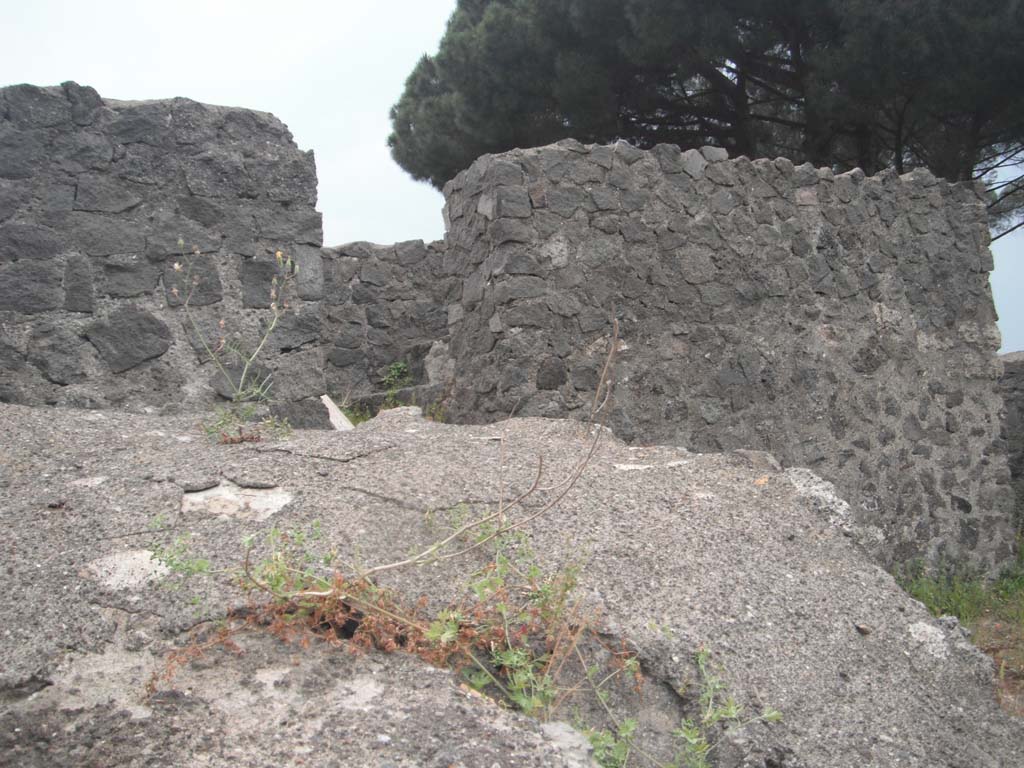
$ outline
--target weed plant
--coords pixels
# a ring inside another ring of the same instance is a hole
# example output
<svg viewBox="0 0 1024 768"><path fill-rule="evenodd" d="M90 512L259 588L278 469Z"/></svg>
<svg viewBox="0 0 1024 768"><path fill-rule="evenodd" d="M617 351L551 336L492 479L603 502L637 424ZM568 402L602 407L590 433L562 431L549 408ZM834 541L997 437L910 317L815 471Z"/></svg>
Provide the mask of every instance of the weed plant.
<svg viewBox="0 0 1024 768"><path fill-rule="evenodd" d="M712 668L709 651L703 650L694 658L698 673L697 718L683 720L673 735L677 749L669 763L654 757L639 747L640 719L616 714L630 701L638 709L645 680L640 661L624 641L612 646L601 633L601 618L574 597L579 569L570 565L550 572L537 563L524 530L532 521L552 511L577 482L595 454L605 428L592 417L586 449L565 477L544 488L544 501L536 501L545 469L541 458L531 487L507 499L502 478L505 445L502 439L498 505L475 511L464 504L426 517L427 526L442 527L435 542L401 560L366 568L340 562L335 551L324 551L318 525L308 532L272 530L260 547L265 556L253 562L257 541L247 540L239 581L252 597L251 606L233 627L225 624L207 638L172 653L162 677L151 685L170 679L176 669L218 644L233 650L232 634L247 628L261 628L286 641L308 643L314 638L355 651L406 652L455 671L469 688L544 721L586 711L598 713L595 722L576 721L593 746L596 761L606 768L625 768L633 763L666 768L705 768L717 744L714 736L726 727L742 727L756 721L776 722L781 716L772 709L748 719ZM414 602L378 582L379 575L392 571L466 559L470 553L487 554L484 565L469 573L455 601L438 608L426 595ZM602 414L610 398L610 373L618 345L617 323L591 414ZM391 386L396 386L407 377L407 369L392 366ZM183 552L160 550L166 562L188 561Z"/></svg>
<svg viewBox="0 0 1024 768"><path fill-rule="evenodd" d="M397 407L401 404L398 399L398 394L400 390L411 385L412 380L408 364L402 361L391 363L382 381L386 391L386 395L380 410L385 410Z"/></svg>
<svg viewBox="0 0 1024 768"><path fill-rule="evenodd" d="M997 667L997 692L1003 707L1015 715L1024 716L1024 538L1018 541L1018 560L994 581L989 581L975 574L952 571L928 574L920 564L912 564L897 578L910 595L921 602L934 616L955 615L971 633L978 647L993 656Z"/></svg>
<svg viewBox="0 0 1024 768"><path fill-rule="evenodd" d="M1006 570L994 581L989 581L979 576L964 572L948 571L935 575L926 573L920 564L913 564L900 575L899 581L907 592L922 603L936 616L949 615L956 616L965 626L972 627L985 617L994 617L1017 625L1024 633L1024 549L1022 549L1015 564Z"/></svg>
<svg viewBox="0 0 1024 768"><path fill-rule="evenodd" d="M357 403L353 404L349 396L347 392L340 407L345 415L354 426L369 420L383 411L407 404L399 401L399 394L401 390L412 385L413 381L409 366L405 361L397 361L390 364L381 380L381 384L385 389L385 397L375 413L368 405ZM428 404L423 410L423 414L426 419L437 422L444 422L446 418L446 410L442 403L439 401ZM416 405L415 396L410 404Z"/></svg>
<svg viewBox="0 0 1024 768"><path fill-rule="evenodd" d="M199 248L194 246L191 255L186 255L184 239L178 239L182 259L173 263L173 272L182 277L170 289L171 295L180 300L189 323L207 358L218 372L230 394L231 405L218 409L216 420L202 426L207 435L226 443L258 441L264 432L280 437L288 435L290 428L286 421L265 414L265 407L270 401L272 375L259 375L257 362L270 337L289 308L289 292L298 274L298 265L280 250L275 253L277 272L270 281L270 320L265 325L255 347L250 353L235 341L227 337L223 317L218 324L221 335L214 344L199 325L192 307L192 300L201 280L195 272L196 260L202 257Z"/></svg>
<svg viewBox="0 0 1024 768"><path fill-rule="evenodd" d="M368 421L375 416L366 405L360 404L356 404L342 407L341 409L352 425L355 426L361 423Z"/></svg>

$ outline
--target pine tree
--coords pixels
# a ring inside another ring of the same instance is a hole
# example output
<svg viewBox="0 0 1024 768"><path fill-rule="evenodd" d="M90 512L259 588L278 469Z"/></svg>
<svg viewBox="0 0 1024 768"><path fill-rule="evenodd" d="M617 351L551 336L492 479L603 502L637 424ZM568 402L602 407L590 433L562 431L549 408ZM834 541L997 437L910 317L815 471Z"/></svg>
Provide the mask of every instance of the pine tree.
<svg viewBox="0 0 1024 768"><path fill-rule="evenodd" d="M437 53L419 61L391 113L393 132L388 140L395 160L415 177L439 187L483 153L540 145L570 136L588 143L626 139L642 147L671 142L686 148L712 144L749 157L784 156L844 171L858 166L870 174L892 164L901 172L922 166L953 182L984 178L990 185L993 222L1002 234L1012 230L1024 212L1024 7L1022 0L734 0L459 0Z"/></svg>

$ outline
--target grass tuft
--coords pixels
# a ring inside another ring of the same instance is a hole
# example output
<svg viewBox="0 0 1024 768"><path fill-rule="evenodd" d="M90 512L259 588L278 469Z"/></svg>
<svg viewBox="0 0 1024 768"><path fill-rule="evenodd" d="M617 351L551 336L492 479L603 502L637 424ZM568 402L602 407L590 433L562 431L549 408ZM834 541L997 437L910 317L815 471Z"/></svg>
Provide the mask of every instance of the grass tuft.
<svg viewBox="0 0 1024 768"><path fill-rule="evenodd" d="M975 644L995 660L997 671L997 693L1001 704L1006 711L1024 718L1024 539L1017 548L1020 554L1016 563L992 582L975 575L952 571L935 575L926 574L920 565L910 567L898 580L911 596L920 601L935 616L951 615L956 617L972 634Z"/></svg>

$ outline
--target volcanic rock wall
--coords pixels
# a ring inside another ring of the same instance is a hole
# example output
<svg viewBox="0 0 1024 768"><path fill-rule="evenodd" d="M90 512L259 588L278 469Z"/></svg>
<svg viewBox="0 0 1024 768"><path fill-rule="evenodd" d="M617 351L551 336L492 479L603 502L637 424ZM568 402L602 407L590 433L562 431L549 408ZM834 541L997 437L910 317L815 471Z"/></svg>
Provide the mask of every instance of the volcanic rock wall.
<svg viewBox="0 0 1024 768"><path fill-rule="evenodd" d="M974 191L919 174L838 175L785 161L728 160L722 150L635 149L625 144L589 148L575 142L481 158L446 187L445 242L323 247L312 154L298 151L286 128L272 115L176 100L147 102L103 101L92 89L68 83L58 88L17 86L0 90L0 401L85 407L155 408L167 412L207 406L230 392L199 340L252 351L270 318L277 249L291 256L300 268L286 295L289 308L258 358L259 375L271 374L279 409L301 427L325 421L318 396L378 400L388 366L405 362L414 386L399 396L425 404L441 397L452 420L488 422L509 414L586 417L615 316L622 327L616 396L608 422L623 438L640 443L672 442L699 451L749 447L773 452L786 466L807 466L835 484L852 505L862 539L884 561L970 562L989 571L1011 555L1013 498L999 421L997 338L987 275L991 267L983 205ZM191 321L181 304L190 292Z"/></svg>
<svg viewBox="0 0 1024 768"><path fill-rule="evenodd" d="M674 443L699 451L746 448L770 451L785 465L808 467L833 483L851 504L865 541L884 561L970 561L987 570L1011 554L1013 497L1000 432L998 336L988 282L990 260L984 204L973 189L940 182L927 173L864 175L857 170L840 176L784 160L728 160L722 149L689 150L663 145L645 153L626 144L587 147L567 140L554 146L482 158L447 185L448 259L463 262L467 277L450 334L456 381L449 410L457 420L498 419L509 413L552 416L588 414L613 316L619 319L622 341L611 427L623 438L645 444Z"/></svg>
<svg viewBox="0 0 1024 768"><path fill-rule="evenodd" d="M1001 390L1004 398L1006 412L1003 420L1004 434L1009 454L1009 466L1016 497L1016 511L1018 526L1024 531L1024 352L1016 352L1002 356L1004 372L1001 382Z"/></svg>
<svg viewBox="0 0 1024 768"><path fill-rule="evenodd" d="M271 114L209 106L185 99L139 102L104 101L93 89L68 82L57 89L24 85L0 89L0 401L84 407L154 408L170 412L209 405L231 392L227 381L212 367L202 341L215 348L223 342L251 354L270 318L272 280L280 270L274 256L279 249L295 260L299 270L284 297L289 308L258 359L258 377L273 374L273 394L296 423L308 423L312 409L295 404L311 398L317 415L324 411L317 398L325 392L371 391L390 362L414 360L412 374L422 380L422 362L433 341L445 333L448 283L434 275L428 249L420 240L388 247L359 244L322 250L321 216L316 210L316 177L312 153L298 151L287 128ZM222 357L237 377L237 356ZM194 326L181 305L188 295Z"/></svg>
<svg viewBox="0 0 1024 768"><path fill-rule="evenodd" d="M201 399L195 374L203 349L188 328L175 287L187 288L173 264L185 262L178 241L183 238L186 250L198 249L193 274L200 279L191 300L214 345L222 334L215 320L225 316L241 326L255 326L259 320L249 309L269 304L269 284L258 285L279 247L287 250L300 264L296 303L322 298L321 217L315 210L316 180L312 154L297 151L285 126L269 114L203 105L184 99L148 102L103 101L93 89L66 82L61 88L11 87L0 90L0 351L5 376L0 381L0 400L80 406L176 404Z"/></svg>

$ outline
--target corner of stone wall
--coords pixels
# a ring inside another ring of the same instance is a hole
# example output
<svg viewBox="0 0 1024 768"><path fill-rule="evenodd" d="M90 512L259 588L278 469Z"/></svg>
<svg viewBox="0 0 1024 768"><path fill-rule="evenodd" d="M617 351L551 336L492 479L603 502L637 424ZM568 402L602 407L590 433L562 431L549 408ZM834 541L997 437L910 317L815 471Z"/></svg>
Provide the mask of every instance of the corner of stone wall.
<svg viewBox="0 0 1024 768"><path fill-rule="evenodd" d="M1013 555L1012 494L999 434L998 335L987 275L992 266L984 206L975 189L941 182L926 171L868 177L858 170L842 174L780 159L751 161L711 147L683 152L670 144L643 151L624 143L590 147L568 139L554 145L481 158L446 186L447 262L465 275L461 296L449 311L456 380L450 409L458 420L500 419L515 405L521 415L584 416L596 384L613 317L618 318L623 340L612 426L623 439L643 443L671 442L702 452L746 448L772 452L787 466L808 467L837 486L859 523L885 532L874 554L889 564L921 559L933 565L969 564L991 573Z"/></svg>

